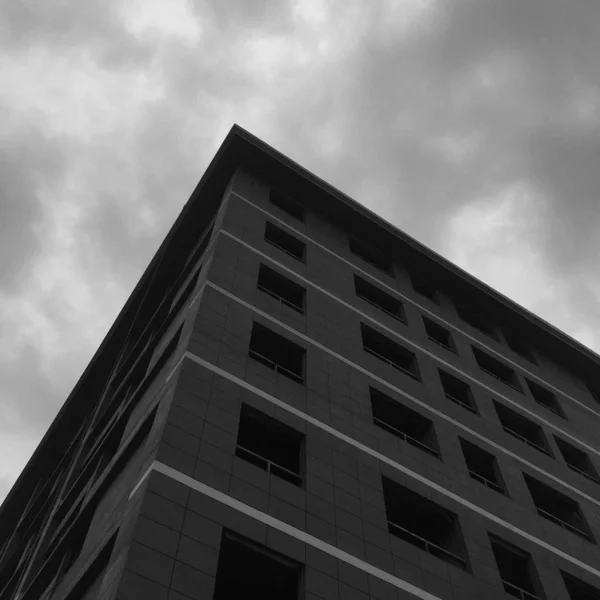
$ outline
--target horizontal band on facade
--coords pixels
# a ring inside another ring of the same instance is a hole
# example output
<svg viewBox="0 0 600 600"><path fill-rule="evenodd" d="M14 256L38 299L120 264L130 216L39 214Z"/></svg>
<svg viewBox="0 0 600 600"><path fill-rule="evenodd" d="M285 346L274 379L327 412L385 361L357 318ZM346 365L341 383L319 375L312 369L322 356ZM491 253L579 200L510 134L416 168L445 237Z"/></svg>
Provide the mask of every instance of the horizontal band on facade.
<svg viewBox="0 0 600 600"><path fill-rule="evenodd" d="M285 324L213 283L208 280L205 285L233 300L250 310L310 344L324 351L397 394L402 396L418 406L475 437L479 440L511 457L592 503L600 507L600 501L539 467L511 451L490 440L467 426L415 397L346 358L336 353L302 333Z"/></svg>
<svg viewBox="0 0 600 600"><path fill-rule="evenodd" d="M362 269L357 265L351 262L292 226L266 210L258 206L237 192L232 191L230 195L233 195L280 224L298 236L325 251L364 276L370 279L404 301L413 305L423 312L472 341L476 343L487 351L507 362L531 378L545 385L582 408L590 412L600 419L600 412L596 411L562 390L511 359L470 334L455 324L446 320L423 305L382 281L369 272ZM313 284L306 280L310 284L317 287ZM297 278L301 276L296 274Z"/></svg>
<svg viewBox="0 0 600 600"><path fill-rule="evenodd" d="M205 495L279 531L309 545L398 588L422 600L441 600L440 598L354 556L334 546L267 514L247 505L240 501L226 494L208 486L158 461L154 461L142 477L130 495L129 500L145 480L153 471L160 473L192 489Z"/></svg>
<svg viewBox="0 0 600 600"><path fill-rule="evenodd" d="M600 578L600 571L515 526L510 523L465 499L371 448L345 434L299 410L219 367L187 351L173 370L173 372L187 359L224 378L236 384L250 392L268 401L339 439L360 450L400 472L420 482L439 493L469 509L483 517L531 542L595 576Z"/></svg>

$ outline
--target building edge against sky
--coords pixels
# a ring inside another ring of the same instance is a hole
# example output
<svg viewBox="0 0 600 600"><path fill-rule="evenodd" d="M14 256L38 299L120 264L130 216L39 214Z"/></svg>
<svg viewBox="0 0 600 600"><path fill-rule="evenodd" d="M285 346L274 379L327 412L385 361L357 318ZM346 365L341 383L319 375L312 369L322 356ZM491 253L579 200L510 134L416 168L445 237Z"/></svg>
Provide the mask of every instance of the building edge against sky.
<svg viewBox="0 0 600 600"><path fill-rule="evenodd" d="M270 573L270 593L279 598L548 598L581 600L600 597L600 502L598 425L600 421L600 357L431 251L243 130L234 125L90 363L0 508L0 599L225 598L253 590L267 598L262 573Z"/></svg>

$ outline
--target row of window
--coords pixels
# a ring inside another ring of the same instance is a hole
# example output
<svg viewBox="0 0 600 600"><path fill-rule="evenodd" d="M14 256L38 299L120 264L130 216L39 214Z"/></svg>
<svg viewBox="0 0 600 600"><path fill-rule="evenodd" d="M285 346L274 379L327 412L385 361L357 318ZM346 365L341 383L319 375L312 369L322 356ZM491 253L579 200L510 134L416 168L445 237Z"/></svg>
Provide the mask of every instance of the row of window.
<svg viewBox="0 0 600 600"><path fill-rule="evenodd" d="M304 383L305 359L305 349L284 337L255 322L251 338L249 356L300 383ZM417 358L414 353L362 322L361 331L364 351L414 379L421 382L421 377ZM495 400L494 405L503 429L509 434L546 455L554 457L543 429L538 424ZM270 295L278 297L288 304L303 308L304 288L262 264L259 271L258 289L268 290ZM471 389L467 383L442 369L438 369L441 384L446 398L454 403L475 414L480 414ZM559 447L569 467L590 480L599 481L588 454L561 440ZM509 378L514 372L499 361L476 347L472 347L476 362L482 370L510 385L513 380ZM554 413L564 417L564 413L554 394L533 381L526 379L533 397L538 403Z"/></svg>
<svg viewBox="0 0 600 600"><path fill-rule="evenodd" d="M469 560L457 515L448 509L407 489L391 479L383 477L382 482L389 533L463 570L469 570ZM237 456L295 485L302 485L304 435L290 427L259 411L244 404L241 412L236 451ZM530 555L490 533L490 540L502 581L506 592L519 598L542 598L543 594ZM525 479L538 513L560 526L593 542L590 531L577 503L526 474ZM484 484L504 493L505 489L497 463L493 456L470 442L461 439L461 444L471 476ZM426 436L431 435L429 425L410 412L403 413L404 419L425 442L394 430L394 435L401 434L406 441L434 453L435 440ZM372 396L374 421L388 429L389 410L407 410L402 407L391 409L387 404L390 400L378 392ZM590 600L599 597L582 595L585 585L566 575L567 586L573 600ZM289 580L290 595L295 589ZM219 562L219 570L228 569ZM217 588L226 584L220 584L217 574Z"/></svg>
<svg viewBox="0 0 600 600"><path fill-rule="evenodd" d="M180 326L151 368L144 373L131 389L134 393L95 424L94 430L87 440L70 480L65 483L65 477L57 478L57 486L64 486L64 493L57 503L54 494L45 495L50 501L44 503L43 512L48 515L53 504L57 504L52 519L47 526L42 546L36 561L45 573L53 573L52 583L47 585L47 590L55 589L78 555L80 549L73 541L72 522L80 522L84 514L89 518L88 526L94 511L87 502L89 492L94 488L97 481L103 477L107 467L119 451L125 430L129 424L131 415L148 388L173 354L178 344L182 330ZM91 505L97 505L102 495L125 467L146 438L152 426L156 412L156 408L144 422L103 481L101 488L95 492ZM32 529L31 524L36 526L35 531L41 532L42 528L38 518L34 517L13 553L14 559L20 559L18 566L14 565L10 579L6 581L0 575L0 591L5 586L16 586L29 561L28 556L38 546L29 542L30 552L23 548L29 538L25 535ZM52 563L61 547L65 548L60 565ZM152 355L155 348L146 350ZM37 542L39 536L29 541ZM34 589L39 590L39 581ZM35 576L35 569L29 576Z"/></svg>
<svg viewBox="0 0 600 600"><path fill-rule="evenodd" d="M236 455L296 485L302 485L301 463L303 437L300 433L251 408L244 405L241 416ZM371 388L373 423L406 442L437 458L441 457L433 423L429 419L393 400L378 390ZM593 542L590 529L577 502L526 474L523 474L538 513L562 527ZM469 441L459 438L461 447L470 476L480 483L503 494L508 494L496 457Z"/></svg>
<svg viewBox="0 0 600 600"><path fill-rule="evenodd" d="M259 271L258 289L272 296L301 314L305 313L305 288L262 264ZM354 279L356 296L401 322L406 323L404 307L401 301L355 274ZM482 371L516 391L524 393L515 369L472 345L472 350L477 364ZM553 392L526 377L526 383L535 401L541 406L563 419L567 418L562 406ZM440 324L426 317L423 317L425 328L429 339L449 351L456 353L456 346L451 332ZM379 356L412 376L416 375L416 360L412 354L395 351L391 344L384 344L389 350L388 354L393 354L395 358L391 359L380 352ZM277 247L282 249L283 238L291 236L267 222L264 239L273 243L274 231L278 237ZM369 352L376 353L372 347Z"/></svg>
<svg viewBox="0 0 600 600"><path fill-rule="evenodd" d="M480 308L469 303L454 301L458 316L468 324L496 341L500 341L493 319L483 313ZM275 245L288 254L304 263L306 248L304 243L268 222L265 233L265 240ZM392 261L389 254L378 250L354 238L350 238L349 247L352 253L384 273L392 274ZM509 348L518 355L532 363L537 364L530 347L520 334L505 330L503 336ZM293 217L304 222L304 207L283 196L279 191L271 190L270 202ZM370 291L381 300L375 304L396 318L404 321L402 303L371 284L366 284L378 291ZM439 303L439 296L436 289L429 280L411 272L410 277L413 288L417 293L435 303ZM451 337L449 332L439 325L431 322L430 328L434 331L438 329L438 335L431 336L435 342L439 336L442 340L442 344L452 350L454 345L443 340ZM504 366L505 376L502 380L511 382L516 389L520 389L516 376L509 373L510 367ZM600 405L600 391L588 383L588 388L596 402ZM367 290L366 301L371 300L368 288L361 282L360 286ZM563 410L553 410L560 416L564 416ZM557 402L555 398L550 402L555 409ZM357 285L357 295L361 295ZM545 396L552 393L546 390Z"/></svg>
<svg viewBox="0 0 600 600"><path fill-rule="evenodd" d="M71 523L81 521L82 509L89 515L91 510L84 508L87 495L118 451L131 415L148 388L173 354L178 344L182 329L178 329L158 358L154 358L156 348L191 295L197 284L201 268L198 263L210 240L213 228L212 224L194 248L170 287L161 298L151 317L138 325L139 332L128 345L128 350L114 371L112 379L106 386L103 405L96 415L90 415L87 424L82 423L79 432L48 481L28 504L12 537L3 546L0 581L0 594L17 586L35 552L35 564L25 583L31 581L40 566L47 573L52 571L52 565L43 563L52 558L64 543L66 531L72 540ZM109 481L117 476L149 431L153 419L148 419L105 479ZM52 584L47 591L56 586L78 553L69 541L69 559L65 554L60 568L56 568ZM51 522L46 523L51 508L56 505ZM44 529L46 534L40 544L40 536ZM189 277L195 267L197 271Z"/></svg>
<svg viewBox="0 0 600 600"><path fill-rule="evenodd" d="M292 559L224 529L221 540L214 594L214 600L226 600L239 597L254 597L266 600L296 600L302 596L301 590L303 565ZM512 544L490 533L489 538L505 591L509 594L522 600L534 600L544 598L544 594L534 565L530 555ZM561 571L562 578L571 600L600 600L600 592L591 586L568 573ZM449 538L453 538L451 522L446 519L446 515L441 514L434 521ZM449 556L442 547L435 547L424 541L434 553ZM429 531L434 527L428 518L424 518L421 525ZM394 524L401 536L405 535L401 527ZM457 557L459 564L463 562Z"/></svg>

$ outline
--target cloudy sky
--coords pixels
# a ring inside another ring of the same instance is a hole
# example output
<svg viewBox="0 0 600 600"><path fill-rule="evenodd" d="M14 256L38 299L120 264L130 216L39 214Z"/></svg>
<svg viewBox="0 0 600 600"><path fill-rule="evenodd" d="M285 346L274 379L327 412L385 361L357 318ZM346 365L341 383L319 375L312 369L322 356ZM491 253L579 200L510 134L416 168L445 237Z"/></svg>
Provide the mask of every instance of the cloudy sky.
<svg viewBox="0 0 600 600"><path fill-rule="evenodd" d="M600 57L599 0L212 0L0 0L0 500L4 497L77 380L234 121L451 260L595 350L600 350Z"/></svg>

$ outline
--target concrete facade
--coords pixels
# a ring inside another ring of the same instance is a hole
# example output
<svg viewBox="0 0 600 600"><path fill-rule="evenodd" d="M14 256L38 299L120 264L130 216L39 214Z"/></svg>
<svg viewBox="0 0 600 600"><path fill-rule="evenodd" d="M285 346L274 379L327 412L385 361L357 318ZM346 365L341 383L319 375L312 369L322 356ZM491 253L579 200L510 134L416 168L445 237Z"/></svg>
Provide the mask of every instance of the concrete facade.
<svg viewBox="0 0 600 600"><path fill-rule="evenodd" d="M165 324L146 345L148 360L136 385L123 394L117 386L83 416L71 464L58 467L67 479L55 497L43 489L27 493L27 471L17 483L0 511L0 598L135 599L213 599L225 533L298 565L297 597L314 600L377 599L469 600L520 597L524 599L580 600L597 597L568 589L562 572L600 591L600 483L568 466L556 438L583 452L598 469L600 408L581 375L562 365L561 355L541 352L539 339L530 345L534 363L510 349L503 334L518 308L507 306L493 327L496 340L465 322L456 311L450 272L432 300L414 291L413 277L429 278L429 272L392 253L393 268L387 274L350 251L347 228L308 202L303 222L271 202L269 181L243 164L231 170L211 217L205 220L191 247L208 232L204 248L184 275L178 278L170 299L174 306L185 289L185 300L177 310L165 311ZM453 513L466 564L462 569L444 559L433 546L393 534L382 481L390 480ZM300 486L240 456L240 418L247 406L298 432ZM374 422L371 388L431 421L438 456ZM248 355L255 323L298 345L304 352L301 382ZM576 502L588 528L583 535L542 515L533 502L526 475ZM489 536L495 536L530 555L535 591L510 591L503 582ZM364 350L361 325L367 326L414 355L419 373L417 378ZM256 287L262 264L305 289L303 313ZM499 491L470 475L463 450L464 440L494 456L504 491ZM537 426L549 446L546 453L505 431L494 404L500 403ZM121 436L113 452L92 475L87 470L86 439L94 452L119 418L119 410L125 411ZM356 295L354 277L358 276L402 303L403 320ZM303 262L264 239L267 222L306 244ZM444 390L440 370L469 385L474 411L449 400ZM479 368L473 347L500 361L514 371L515 388ZM563 416L536 401L527 380L554 394ZM452 336L450 349L429 339L424 318L442 326ZM119 360L106 371L118 382L129 355L144 356L131 340ZM30 506L16 506L26 493L35 506L40 496L48 499L36 522ZM293 188L279 190L303 201ZM36 455L26 469L35 469Z"/></svg>

